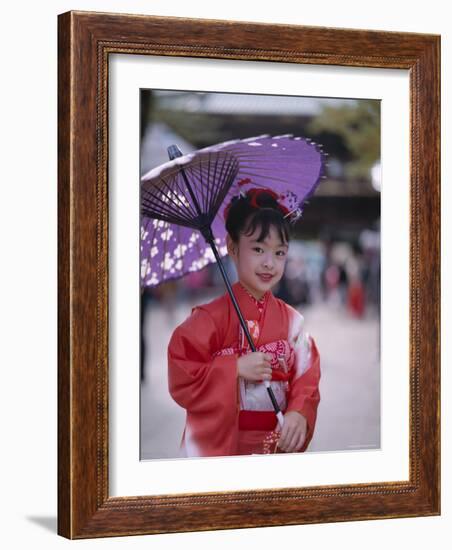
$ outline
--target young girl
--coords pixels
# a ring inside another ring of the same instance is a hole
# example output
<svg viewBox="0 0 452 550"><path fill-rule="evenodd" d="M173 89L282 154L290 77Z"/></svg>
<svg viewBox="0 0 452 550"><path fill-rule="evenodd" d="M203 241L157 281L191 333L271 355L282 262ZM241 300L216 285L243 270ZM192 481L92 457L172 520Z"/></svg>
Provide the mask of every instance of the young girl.
<svg viewBox="0 0 452 550"><path fill-rule="evenodd" d="M209 303L193 308L191 316L175 329L168 346L169 391L175 401L187 411L186 424L181 445L181 456L222 456L268 453L271 436L277 436L279 452L305 451L313 435L319 398L320 360L314 341L303 329L303 317L291 306L273 296L271 289L282 278L287 257L290 229L285 207L279 204L276 193L261 189L251 189L235 198L225 210L228 252L235 264L239 280L232 288L256 348L257 352L251 352L231 300L227 293ZM269 381L284 417L283 428L279 427L273 406L264 384L265 379Z"/></svg>

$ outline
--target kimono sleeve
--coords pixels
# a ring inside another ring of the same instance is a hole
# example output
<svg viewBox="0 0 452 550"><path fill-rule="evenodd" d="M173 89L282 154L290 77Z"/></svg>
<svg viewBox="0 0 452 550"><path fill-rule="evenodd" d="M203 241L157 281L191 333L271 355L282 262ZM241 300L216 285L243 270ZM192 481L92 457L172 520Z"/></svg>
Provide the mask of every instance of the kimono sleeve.
<svg viewBox="0 0 452 550"><path fill-rule="evenodd" d="M317 410L320 399L319 387L320 377L320 357L314 339L306 333L303 326L304 322L303 316L293 308L290 308L290 319L291 317L289 340L294 349L294 366L290 381L287 411L296 411L301 413L307 420L307 432L305 441L301 451L305 451L312 438L315 427L317 415Z"/></svg>
<svg viewBox="0 0 452 550"><path fill-rule="evenodd" d="M212 415L225 417L235 415L237 404L237 354L214 356L220 345L218 330L212 317L207 310L197 307L187 320L176 328L171 338L168 348L168 377L169 391L174 400L182 407L192 414Z"/></svg>

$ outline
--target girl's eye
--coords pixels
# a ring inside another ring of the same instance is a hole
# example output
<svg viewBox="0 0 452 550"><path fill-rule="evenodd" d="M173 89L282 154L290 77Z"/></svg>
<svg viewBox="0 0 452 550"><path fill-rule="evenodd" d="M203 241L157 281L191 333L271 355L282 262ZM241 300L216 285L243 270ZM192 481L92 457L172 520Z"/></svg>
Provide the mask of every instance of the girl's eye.
<svg viewBox="0 0 452 550"><path fill-rule="evenodd" d="M255 251L259 253L263 251L263 249L259 247L255 247L254 246L253 251Z"/></svg>
<svg viewBox="0 0 452 550"><path fill-rule="evenodd" d="M282 257L286 255L285 251L278 251L277 254L278 255Z"/></svg>

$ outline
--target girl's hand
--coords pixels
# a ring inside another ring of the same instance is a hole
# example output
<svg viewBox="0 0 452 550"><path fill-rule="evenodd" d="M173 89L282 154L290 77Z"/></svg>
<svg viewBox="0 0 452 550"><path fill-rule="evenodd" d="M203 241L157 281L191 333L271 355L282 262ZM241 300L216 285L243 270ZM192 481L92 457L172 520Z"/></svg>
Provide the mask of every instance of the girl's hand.
<svg viewBox="0 0 452 550"><path fill-rule="evenodd" d="M307 427L307 422L305 417L300 413L296 411L289 411L284 416L284 423L282 428L278 446L283 452L297 452L303 445L306 437Z"/></svg>
<svg viewBox="0 0 452 550"><path fill-rule="evenodd" d="M270 354L261 352L252 352L238 358L237 366L238 372L238 376L250 381L256 381L271 380L271 376L272 370L270 362L272 357Z"/></svg>

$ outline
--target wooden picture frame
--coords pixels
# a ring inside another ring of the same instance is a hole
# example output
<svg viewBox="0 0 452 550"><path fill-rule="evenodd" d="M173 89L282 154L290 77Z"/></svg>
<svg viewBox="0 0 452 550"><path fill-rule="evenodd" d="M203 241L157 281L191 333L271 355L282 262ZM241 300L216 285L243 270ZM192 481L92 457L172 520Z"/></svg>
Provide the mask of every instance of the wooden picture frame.
<svg viewBox="0 0 452 550"><path fill-rule="evenodd" d="M69 538L80 538L237 528L433 515L440 514L440 122L440 37L434 35L175 18L81 12L69 12L59 16L58 109L58 533ZM108 334L108 82L110 54L123 54L196 57L359 67L407 69L410 75L410 315L409 330L410 406L409 481L404 481L280 489L150 496L109 497L108 472L108 383L109 377Z"/></svg>

